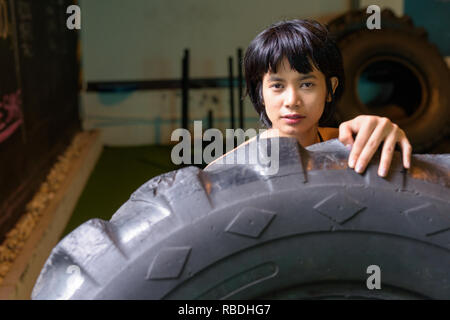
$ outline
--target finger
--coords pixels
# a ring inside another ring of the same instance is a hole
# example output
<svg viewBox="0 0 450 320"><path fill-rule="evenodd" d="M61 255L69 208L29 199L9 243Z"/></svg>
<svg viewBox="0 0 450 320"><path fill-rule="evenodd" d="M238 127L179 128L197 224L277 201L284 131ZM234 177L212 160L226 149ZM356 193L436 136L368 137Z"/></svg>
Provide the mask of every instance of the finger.
<svg viewBox="0 0 450 320"><path fill-rule="evenodd" d="M399 141L402 150L403 162L404 168L408 169L410 168L412 152L412 147L403 130L401 130Z"/></svg>
<svg viewBox="0 0 450 320"><path fill-rule="evenodd" d="M370 160L371 159L381 143L387 135L387 129L385 125L378 125L375 129L370 135L370 136L364 145L362 151L357 160L355 168L356 172L360 173L364 172ZM394 135L396 136L397 132L395 131Z"/></svg>
<svg viewBox="0 0 450 320"><path fill-rule="evenodd" d="M345 145L346 147L350 147L350 149L354 142L353 135L353 133L351 125L351 121L349 121L342 123L339 127L339 141Z"/></svg>
<svg viewBox="0 0 450 320"><path fill-rule="evenodd" d="M349 156L349 164L348 162L349 167L354 168L363 149L371 135L373 131L376 126L376 123L372 121L368 122L366 122L366 125L362 126L357 134L356 138Z"/></svg>
<svg viewBox="0 0 450 320"><path fill-rule="evenodd" d="M384 142L381 154L380 164L378 170L378 175L382 177L386 177L392 161L393 155L395 150L395 146L397 142L398 138L398 133L394 132L390 134L389 134L385 141Z"/></svg>

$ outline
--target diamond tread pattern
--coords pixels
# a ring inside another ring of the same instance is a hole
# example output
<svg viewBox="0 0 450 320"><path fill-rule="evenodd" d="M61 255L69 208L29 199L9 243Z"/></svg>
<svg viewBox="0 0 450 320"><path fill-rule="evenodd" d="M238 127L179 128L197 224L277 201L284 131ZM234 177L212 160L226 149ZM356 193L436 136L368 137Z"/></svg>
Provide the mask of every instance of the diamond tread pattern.
<svg viewBox="0 0 450 320"><path fill-rule="evenodd" d="M215 164L204 170L191 166L153 178L137 189L112 217L110 221L94 219L83 224L63 239L52 251L35 285L32 299L245 299L266 296L293 286L338 281L357 283L364 289L367 277L366 269L369 264L379 264L383 272L382 281L386 288L398 288L427 298L450 298L450 196L449 188L450 155L414 155L411 170L402 169L400 153L395 154L388 177L384 179L377 176L379 153L375 156L365 173L360 175L347 167L348 151L335 139L304 149L292 138L280 138L280 169L276 175L267 175L263 164ZM310 292L301 292L295 298L311 298ZM366 292L383 298L383 293ZM78 272L69 271L75 265Z"/></svg>

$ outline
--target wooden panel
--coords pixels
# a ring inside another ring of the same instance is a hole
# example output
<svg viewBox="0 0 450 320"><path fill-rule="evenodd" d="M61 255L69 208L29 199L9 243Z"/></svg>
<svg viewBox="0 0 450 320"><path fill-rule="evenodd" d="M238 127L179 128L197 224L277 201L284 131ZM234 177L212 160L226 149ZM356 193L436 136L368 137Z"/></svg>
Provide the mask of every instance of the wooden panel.
<svg viewBox="0 0 450 320"><path fill-rule="evenodd" d="M7 16L0 13L0 17L7 17L9 28L7 36L0 39L0 101L3 101L0 114L5 115L0 118L0 241L16 221L24 209L25 203L29 200L45 177L51 165L68 144L72 136L81 127L78 115L78 64L76 54L76 48L78 36L76 31L68 30L66 26L66 8L73 3L69 0L42 0L38 1L28 0L0 0L0 11L6 7ZM17 119L16 129L5 119L14 112ZM1 137L2 124L11 129ZM0 21L0 29L5 24Z"/></svg>

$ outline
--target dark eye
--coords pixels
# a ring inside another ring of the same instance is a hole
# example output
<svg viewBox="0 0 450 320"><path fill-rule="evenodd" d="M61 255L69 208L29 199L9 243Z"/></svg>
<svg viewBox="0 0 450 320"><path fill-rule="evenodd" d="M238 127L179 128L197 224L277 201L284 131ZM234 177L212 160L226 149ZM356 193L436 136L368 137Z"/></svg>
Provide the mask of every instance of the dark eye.
<svg viewBox="0 0 450 320"><path fill-rule="evenodd" d="M279 83L276 83L271 86L272 87L276 89L279 89L283 86Z"/></svg>
<svg viewBox="0 0 450 320"><path fill-rule="evenodd" d="M304 83L300 86L307 88L310 88L315 84L311 83L307 82L309 83Z"/></svg>

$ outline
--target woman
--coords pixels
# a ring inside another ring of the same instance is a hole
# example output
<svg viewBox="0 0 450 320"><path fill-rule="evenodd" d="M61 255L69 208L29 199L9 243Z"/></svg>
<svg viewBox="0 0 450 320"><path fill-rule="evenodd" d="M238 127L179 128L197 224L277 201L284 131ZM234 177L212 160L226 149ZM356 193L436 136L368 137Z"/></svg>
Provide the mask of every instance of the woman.
<svg viewBox="0 0 450 320"><path fill-rule="evenodd" d="M337 138L351 149L348 165L358 173L362 173L379 146L383 142L381 157L378 174L383 177L387 175L392 159L396 143L400 144L403 155L403 164L406 169L410 167L412 148L403 130L386 118L375 116L359 116L349 121L344 122L337 128L319 127L332 116L337 101L343 92L344 76L342 58L339 50L325 26L313 20L291 20L275 23L260 33L250 44L244 56L244 68L248 95L260 117L261 123L269 129L260 137L273 137L278 136L295 137L303 147L326 140Z"/></svg>

